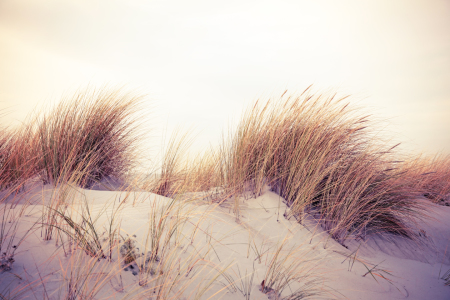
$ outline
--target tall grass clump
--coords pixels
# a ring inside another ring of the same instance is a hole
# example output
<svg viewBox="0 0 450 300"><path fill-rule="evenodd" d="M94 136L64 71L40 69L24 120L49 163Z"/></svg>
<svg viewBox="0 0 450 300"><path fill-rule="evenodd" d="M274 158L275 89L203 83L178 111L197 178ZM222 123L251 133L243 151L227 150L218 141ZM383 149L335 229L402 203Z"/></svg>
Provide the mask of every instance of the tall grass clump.
<svg viewBox="0 0 450 300"><path fill-rule="evenodd" d="M101 90L88 90L78 93L72 98L63 99L55 108L40 118L36 130L38 137L39 145L37 151L41 155L40 167L44 172L44 179L50 183L56 183L66 176L71 177L74 172L81 172L82 176L79 182L82 187L88 187L106 177L122 177L134 166L137 153L137 145L140 139L138 128L140 118L136 116L143 98L117 90Z"/></svg>
<svg viewBox="0 0 450 300"><path fill-rule="evenodd" d="M367 233L388 232L413 238L415 234L411 225L415 218L423 216L423 208L401 178L402 173L393 158L393 147L385 147L382 140L378 141L375 134L369 130L369 117L362 115L355 109L351 108L344 98L338 98L334 95L311 94L308 89L300 95L284 96L279 99L272 99L264 103L258 102L247 110L234 133L224 145L222 150L226 155L223 170L223 180L226 188L238 202L239 197L250 191L257 195L261 194L266 184L285 199L290 207L290 216L294 216L301 222L304 213L309 213L315 217L334 239L342 243L352 234L363 238ZM239 204L236 201L235 212L239 214Z"/></svg>

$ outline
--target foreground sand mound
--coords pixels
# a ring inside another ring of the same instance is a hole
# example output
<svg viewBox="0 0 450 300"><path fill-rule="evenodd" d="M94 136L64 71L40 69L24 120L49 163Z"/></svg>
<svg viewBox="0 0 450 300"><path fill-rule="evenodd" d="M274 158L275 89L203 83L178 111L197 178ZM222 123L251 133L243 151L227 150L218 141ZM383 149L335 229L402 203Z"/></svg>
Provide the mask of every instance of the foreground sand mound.
<svg viewBox="0 0 450 300"><path fill-rule="evenodd" d="M446 249L450 240L450 208L429 203L434 219L427 223L416 224L422 234L421 239L414 242L398 236L388 235L370 237L365 240L350 240L344 246L336 242L320 227L314 218L308 218L300 225L294 218L286 219L286 200L266 189L262 196L242 201L241 214L238 222L231 209L230 200L217 204L195 199L193 193L190 198L197 201L180 201L150 193L88 190L70 187L72 193L64 208L59 208L52 238L44 241L42 221L43 205L62 195L60 188L27 195L28 199L40 199L40 203L16 205L10 212L25 210L18 224L16 244L20 242L18 238L27 234L15 255L11 270L1 272L0 291L4 296L31 297L38 299L64 299L68 297L98 299L112 297L116 299L278 299L327 298L352 299L449 299L450 290L439 277L450 269L450 261ZM102 252L102 256L94 256L92 251Z"/></svg>

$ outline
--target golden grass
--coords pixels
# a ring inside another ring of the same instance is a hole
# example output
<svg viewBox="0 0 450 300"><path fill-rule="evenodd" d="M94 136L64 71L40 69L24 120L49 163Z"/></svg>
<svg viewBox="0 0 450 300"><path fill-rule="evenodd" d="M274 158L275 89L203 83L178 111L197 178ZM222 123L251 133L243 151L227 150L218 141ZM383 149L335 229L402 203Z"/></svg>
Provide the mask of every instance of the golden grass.
<svg viewBox="0 0 450 300"><path fill-rule="evenodd" d="M87 90L77 94L72 98L62 100L53 110L39 118L37 129L39 149L35 149L39 154L41 158L39 167L45 171L45 180L51 183L57 183L61 177L70 176L75 172L80 172L83 177L78 181L81 186L88 187L106 177L111 176L120 178L135 166L136 152L140 139L137 129L140 119L136 116L143 98L118 90Z"/></svg>
<svg viewBox="0 0 450 300"><path fill-rule="evenodd" d="M0 129L0 191L8 189L18 192L28 180L38 174L39 170L37 164L40 155L32 150L36 148L36 139L32 127L26 124L21 127L14 129Z"/></svg>
<svg viewBox="0 0 450 300"><path fill-rule="evenodd" d="M438 204L450 206L450 155L439 154L434 156L425 156L423 155L408 159L403 163L402 167L404 170L404 178L408 183L409 188L416 191L426 198Z"/></svg>
<svg viewBox="0 0 450 300"><path fill-rule="evenodd" d="M26 182L37 174L36 161L37 163L37 156L29 150L33 147L33 141L31 128L27 125L15 130L0 129L0 272L11 270L16 252L26 237L34 231L36 223L34 224L24 233L18 236L18 228L22 217L29 204L26 200L20 208L17 208L17 204L28 192L24 191Z"/></svg>
<svg viewBox="0 0 450 300"><path fill-rule="evenodd" d="M219 163L220 161L218 152L211 149L197 155L190 160L188 162L187 170L184 183L186 191L195 192L207 192L206 196L210 196L214 193L214 189L221 187L222 183L221 177L218 175L221 169Z"/></svg>
<svg viewBox="0 0 450 300"><path fill-rule="evenodd" d="M172 197L175 193L180 192L185 185L186 176L186 166L185 155L192 141L188 132L190 131L182 132L178 129L173 132L173 133L167 145L165 145L164 150L161 167L160 168L160 173L153 185L147 185L146 189L163 196L168 197Z"/></svg>
<svg viewBox="0 0 450 300"><path fill-rule="evenodd" d="M271 99L264 103L258 102L247 110L236 130L222 146L223 185L229 194L235 196L235 212L238 218L240 197L250 190L256 196L261 194L266 184L288 201L290 208L290 215L295 217L301 222L304 213L309 213L315 216L334 239L342 243L350 236L365 237L367 233L388 232L414 238L415 234L414 230L409 224L417 218L424 217L424 209L415 198L417 194L409 190L407 184L401 180L402 173L393 158L393 147L386 147L375 139L368 127L370 124L368 116L362 116L345 102L346 97L337 99L332 95L310 94L307 89L302 95L283 96L279 99Z"/></svg>

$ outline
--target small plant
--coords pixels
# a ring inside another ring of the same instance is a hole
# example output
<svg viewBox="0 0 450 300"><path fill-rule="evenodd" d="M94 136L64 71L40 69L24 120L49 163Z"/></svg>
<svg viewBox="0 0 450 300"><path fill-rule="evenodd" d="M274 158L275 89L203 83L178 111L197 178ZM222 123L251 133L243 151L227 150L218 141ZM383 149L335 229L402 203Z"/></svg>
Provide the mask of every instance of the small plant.
<svg viewBox="0 0 450 300"><path fill-rule="evenodd" d="M14 253L18 247L15 243L15 238L17 231L19 223L19 219L12 214L12 208L7 204L3 204L5 205L0 206L0 212L1 216L0 225L0 271L10 271L14 262Z"/></svg>
<svg viewBox="0 0 450 300"><path fill-rule="evenodd" d="M64 222L65 227L60 223L57 225L52 225L59 231L64 233L74 242L76 246L84 250L87 255L98 258L106 258L105 249L101 236L101 234L96 224L99 216L101 215L102 211L94 218L92 216L87 201L85 200L80 213L81 222L77 222L75 218L62 211L55 211L56 215Z"/></svg>
<svg viewBox="0 0 450 300"><path fill-rule="evenodd" d="M43 212L44 223L42 227L45 233L44 238L51 239L52 233L56 230L62 242L62 246L67 247L63 240L66 236L72 248L80 247L89 255L93 257L103 258L107 258L111 261L113 257L113 251L119 243L120 220L119 215L130 193L126 192L122 199L116 199L112 205L111 215L108 215L108 209L111 205L107 204L96 213L95 217L92 213L88 201L82 191L76 188L75 184L63 183L58 189L54 189L50 203ZM103 228L98 224L98 220L103 214L107 215L108 221ZM77 194L79 203L73 200ZM70 250L65 254L70 254Z"/></svg>
<svg viewBox="0 0 450 300"><path fill-rule="evenodd" d="M192 192L203 192L203 198L207 200L217 200L223 192L223 180L221 179L219 162L221 161L219 158L219 153L213 149L210 150L196 156L191 161L189 159L185 179L185 190Z"/></svg>
<svg viewBox="0 0 450 300"><path fill-rule="evenodd" d="M23 215L28 206L27 202L18 207L17 208L16 201L19 196L16 190L9 189L5 192L4 190L2 197L0 197L0 271L10 271L15 260L14 261L15 252L30 233L34 232L36 223L31 225L25 232L17 236L20 222ZM15 188L20 189L20 185ZM23 193L20 197L24 197Z"/></svg>
<svg viewBox="0 0 450 300"><path fill-rule="evenodd" d="M167 255L172 253L170 249L171 242L176 244L179 237L179 231L188 220L187 216L181 213L183 207L183 203L178 202L174 199L170 200L168 204L164 204L159 202L155 199L151 205L149 225L149 229L143 245L144 253L139 259L138 267L143 271L140 281L141 285L146 285L148 278L148 274L155 273L155 269L152 265L156 263L159 266L163 266Z"/></svg>
<svg viewBox="0 0 450 300"><path fill-rule="evenodd" d="M238 269L240 284L235 287L242 293L246 300L250 300L252 290L253 286L253 281L255 273L254 262L253 265L253 270L254 271L249 274L247 274L247 269L245 272L245 276L242 277L240 271L239 266Z"/></svg>
<svg viewBox="0 0 450 300"><path fill-rule="evenodd" d="M13 270L13 265L15 261L15 254L22 243L34 230L36 224L32 224L23 232L19 230L21 219L29 205L29 201L23 199L29 195L25 189L25 185L36 173L36 167L33 155L30 151L32 144L31 132L29 126L24 126L16 131L7 131L0 128L0 273L6 273L0 281L4 280L4 276ZM0 299L18 299L29 289L30 285L22 285L24 286L14 288L7 286L0 289Z"/></svg>
<svg viewBox="0 0 450 300"><path fill-rule="evenodd" d="M10 253L8 256L6 252L3 252L0 257L0 270L3 271L9 271L12 269L12 265L14 262L14 253ZM15 246L12 247L16 248Z"/></svg>
<svg viewBox="0 0 450 300"><path fill-rule="evenodd" d="M249 237L249 248L247 252L247 257L249 256L249 252L250 248L253 250L256 256L255 261L258 260L258 261L261 265L262 259L262 258L270 249L267 245L267 244L266 240L263 240L259 247L257 246L254 238L251 238L251 242Z"/></svg>
<svg viewBox="0 0 450 300"><path fill-rule="evenodd" d="M345 259L341 262L343 263L348 260L348 271L351 271L356 261L357 262L363 265L367 271L367 272L361 275L363 277L370 275L378 283L378 279L382 279L397 289L401 294L401 290L394 284L393 280L389 278L394 275L388 270L381 267L382 262L375 264L369 262L363 259L358 258L358 254L361 243L356 250L349 254L344 253L339 251L333 251L339 254L345 256Z"/></svg>
<svg viewBox="0 0 450 300"><path fill-rule="evenodd" d="M78 299L96 299L96 296L105 286L110 288L109 283L111 279L115 278L121 269L103 260L100 260L96 257L87 256L81 251L76 251L69 256L69 261L63 264L60 260L61 271L60 272L63 278L59 292L59 299L69 299L73 300Z"/></svg>
<svg viewBox="0 0 450 300"><path fill-rule="evenodd" d="M37 280L31 281L31 282L27 280L18 284L13 285L11 284L4 284L4 286L0 286L0 300L16 300L23 299L27 298L27 294L35 288L45 283L45 279L40 278ZM11 272L6 273L2 274L2 284L7 282L12 283L8 279L12 278L17 279L17 275Z"/></svg>
<svg viewBox="0 0 450 300"><path fill-rule="evenodd" d="M128 261L133 268L137 266L138 270L133 270L133 274L139 276L138 284L142 289L133 291L133 299L149 298L154 299L179 299L185 297L189 299L200 299L203 294L208 291L214 283L226 270L209 262L206 257L212 250L210 244L199 246L192 244L191 238L199 228L189 220L193 212L186 206L186 202L175 199L166 199L158 197L153 200L150 209L150 217L147 235L140 239L139 244L134 236L126 236L121 246L121 251L124 261ZM189 295L185 295L186 289L191 288L194 284L198 285ZM188 248L195 249L191 253ZM185 226L190 223L194 226ZM192 232L187 229L191 228Z"/></svg>
<svg viewBox="0 0 450 300"><path fill-rule="evenodd" d="M49 204L45 205L43 202L42 209L42 220L41 235L44 240L50 240L53 238L54 230L58 227L61 216L65 216L67 207L71 204L77 192L75 188L71 184L65 183L61 183L58 187L52 190L50 199Z"/></svg>
<svg viewBox="0 0 450 300"><path fill-rule="evenodd" d="M136 261L136 259L139 255L139 250L136 246L136 234L131 237L127 236L127 237L123 239L123 243L120 247L120 253L123 258L124 264L128 265Z"/></svg>
<svg viewBox="0 0 450 300"><path fill-rule="evenodd" d="M277 248L269 262L266 273L263 280L260 285L260 288L263 293L271 295L276 299L302 299L310 297L319 297L324 291L316 287L323 281L313 271L317 264L313 263L315 259L311 257L307 251L300 246L295 247L285 250L288 240L285 238ZM282 296L283 291L289 286L290 294L286 296ZM293 290L293 283L302 286Z"/></svg>
<svg viewBox="0 0 450 300"><path fill-rule="evenodd" d="M130 194L128 191L123 199L118 198L118 203L119 203L116 207L116 200L114 202L111 215L109 216L106 209L104 210L108 217L108 221L107 226L105 229L105 233L107 236L106 240L109 246L109 260L111 261L113 257L113 249L115 249L120 241L119 234L121 224L121 220L119 220L119 214L124 207L127 200Z"/></svg>

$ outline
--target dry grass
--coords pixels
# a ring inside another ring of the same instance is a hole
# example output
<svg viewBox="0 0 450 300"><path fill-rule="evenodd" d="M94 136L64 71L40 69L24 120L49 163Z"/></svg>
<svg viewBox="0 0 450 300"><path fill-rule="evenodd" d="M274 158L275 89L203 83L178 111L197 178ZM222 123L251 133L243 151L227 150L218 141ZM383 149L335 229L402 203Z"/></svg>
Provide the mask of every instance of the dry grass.
<svg viewBox="0 0 450 300"><path fill-rule="evenodd" d="M444 155L440 154L433 157L419 156L405 161L402 166L405 170L404 178L408 183L408 185L411 190L415 190L426 198L438 204L450 206L450 155Z"/></svg>
<svg viewBox="0 0 450 300"><path fill-rule="evenodd" d="M34 150L41 156L40 168L45 171L45 181L55 184L65 177L69 177L78 172L83 175L78 184L84 187L88 187L106 177L110 176L120 178L135 166L136 150L140 140L138 132L139 119L136 114L143 98L117 90L110 91L104 90L88 90L77 94L72 98L62 100L53 110L39 118L37 129L39 148Z"/></svg>
<svg viewBox="0 0 450 300"><path fill-rule="evenodd" d="M300 246L291 247L287 249L287 241L286 237L277 247L274 253L271 255L263 281L261 282L260 289L263 293L268 294L275 299L320 299L326 294L321 286L323 279L318 276L314 270L317 266L318 262L317 258L312 257L310 251ZM295 286L300 284L300 288ZM290 292L284 293L285 290Z"/></svg>
<svg viewBox="0 0 450 300"><path fill-rule="evenodd" d="M20 206L15 205L15 201L17 197L16 191L9 191L0 201L0 273L4 271L10 271L15 260L15 254L24 240L37 228L36 223L31 225L25 232L18 233L19 226L23 216L29 204L26 203ZM9 203L4 199L9 197Z"/></svg>
<svg viewBox="0 0 450 300"><path fill-rule="evenodd" d="M0 129L0 272L11 270L14 262L15 253L23 241L34 229L34 224L24 233L18 236L18 228L22 217L28 206L27 201L17 208L18 202L25 197L26 193L24 190L26 182L31 178L36 175L36 157L30 150L33 141L30 126L24 126L13 131L9 131L4 129Z"/></svg>
<svg viewBox="0 0 450 300"><path fill-rule="evenodd" d="M214 193L214 189L221 187L222 183L220 173L221 168L219 164L221 160L217 151L211 149L195 156L192 160L188 160L189 164L187 168L187 175L185 181L185 190L192 192L207 192L206 196L212 196Z"/></svg>
<svg viewBox="0 0 450 300"><path fill-rule="evenodd" d="M140 187L148 191L167 197L180 198L179 196L184 194L186 199L193 197L205 199L214 199L221 194L222 178L218 174L222 171L219 163L221 160L218 152L211 149L195 156L191 157L189 152L189 148L193 141L191 130L183 131L177 129L173 133L163 151L162 160L157 172L142 181ZM199 193L195 197L192 193Z"/></svg>
<svg viewBox="0 0 450 300"><path fill-rule="evenodd" d="M221 273L212 267L205 257L210 250L210 244L204 252L200 248L181 259L183 245L189 240L189 236L194 235L197 228L192 226L193 233L183 231L192 213L189 209L185 209L187 202L176 199L155 198L149 208L149 219L147 235L140 238L143 243L137 243L136 236L129 236L120 240L119 233L123 231L120 227L121 221L120 212L127 205L133 205L132 201L126 201L131 192L125 192L126 196L120 200L118 205L111 203L107 206L113 206L111 211L106 206L93 215L87 201L76 201L72 199L76 194L83 193L83 189L77 189L78 193L66 193L65 199L55 212L55 218L51 226L55 232L70 263L66 266L60 265L64 280L60 288L60 296L69 299L95 299L109 281L119 282L113 278L117 278L123 270L132 269L133 275L138 276L138 282L134 285L119 288L123 293L120 297L126 299L140 299L144 298L159 299L179 299L194 284L199 286L190 297L198 299L209 290ZM108 214L108 222L101 227L99 220L103 214ZM74 191L77 184L71 184L69 188ZM83 200L83 195L79 195L79 199ZM58 188L63 189L67 183ZM108 261L109 265L104 262Z"/></svg>
<svg viewBox="0 0 450 300"><path fill-rule="evenodd" d="M15 253L29 234L33 233L36 228L36 224L32 224L24 233L18 234L18 230L20 222L27 205L23 205L20 209L16 210L9 204L0 205L0 272L6 271L10 271L14 262Z"/></svg>
<svg viewBox="0 0 450 300"><path fill-rule="evenodd" d="M48 203L45 203L47 199L42 199L42 216L41 237L45 240L51 240L53 237L55 229L60 223L61 214L63 217L64 215L76 192L76 191L70 183L61 183L58 187L51 191L51 196Z"/></svg>
<svg viewBox="0 0 450 300"><path fill-rule="evenodd" d="M381 265L383 261L377 264L372 263L362 258L358 257L359 247L351 253L346 253L338 251L333 251L345 257L341 264L342 264L348 260L348 271L352 271L352 269L356 262L363 265L367 271L361 277L365 277L369 274L377 283L379 279L391 285L395 288L400 292L402 291L395 285L393 280L389 277L393 277L393 274L388 270L382 267Z"/></svg>
<svg viewBox="0 0 450 300"><path fill-rule="evenodd" d="M116 292L111 287L109 283L114 278L121 272L120 264L112 264L98 259L98 257L87 256L81 251L75 251L64 264L61 260L60 263L60 272L62 279L59 291L57 295L58 299L66 299L70 300L81 299L98 299L98 295L104 288L108 288L107 298L113 297Z"/></svg>
<svg viewBox="0 0 450 300"><path fill-rule="evenodd" d="M446 282L444 283L446 286L450 286L450 269L440 278L442 279Z"/></svg>
<svg viewBox="0 0 450 300"><path fill-rule="evenodd" d="M342 243L351 235L363 237L368 233L381 232L389 232L413 238L416 234L409 224L417 217L423 217L423 208L413 197L418 196L410 191L404 181L400 180L403 170L399 170L392 157L393 147L387 148L376 141L375 136L367 128L370 124L368 117L359 115L357 110L350 108L343 97L335 100L335 96L313 95L306 90L303 94L272 99L262 104L258 102L245 113L235 133L224 143L222 160L224 185L228 193L235 196L235 214L239 216L239 197L250 191L256 196L261 194L266 184L288 201L290 208L290 215L301 221L304 213L310 213L316 217L333 238Z"/></svg>
<svg viewBox="0 0 450 300"><path fill-rule="evenodd" d="M254 262L253 264L253 272L249 273L248 272L246 268L244 277L243 275L242 275L240 270L239 265L237 266L238 274L238 283L231 287L235 288L232 290L234 291L238 291L244 296L246 300L250 300L251 298L251 294L253 287L253 283L255 272ZM230 277L230 281L232 280Z"/></svg>
<svg viewBox="0 0 450 300"><path fill-rule="evenodd" d="M39 155L31 150L36 148L36 141L32 126L26 125L12 130L0 129L0 191L7 189L19 192L27 181L38 174L39 170L37 166Z"/></svg>
<svg viewBox="0 0 450 300"><path fill-rule="evenodd" d="M143 273L156 272L150 270L155 263L165 259L170 248L172 240L176 238L179 233L180 227L182 227L188 219L186 215L181 214L182 205L174 200L169 200L171 201L167 204L158 203L155 199L150 209L150 217L147 236L143 244L144 252L144 256L140 258L139 268L148 271ZM141 279L141 284L144 285L146 280Z"/></svg>
<svg viewBox="0 0 450 300"><path fill-rule="evenodd" d="M147 235L140 244L144 252L137 255L136 263L139 270L139 285L145 287L141 295L154 299L179 299L185 293L187 289L199 279L209 275L209 271L205 274L201 272L205 270L209 265L205 257L209 250L204 253L199 249L189 254L181 250L188 239L189 231L185 231L187 225L192 214L191 210L186 208L185 202L174 199L166 203L159 201L154 201L151 207ZM217 278L217 274L215 278L205 285L205 279L199 281L204 284L193 290L198 294L190 296L197 299L208 290ZM191 229L196 232L197 228L194 227Z"/></svg>
<svg viewBox="0 0 450 300"><path fill-rule="evenodd" d="M189 132L190 131L182 132L178 129L173 132L169 141L164 148L161 167L160 168L160 173L155 182L151 184L146 184L145 189L149 190L159 195L167 197L172 197L176 193L184 189L186 178L186 162L185 160L188 148L192 142Z"/></svg>

